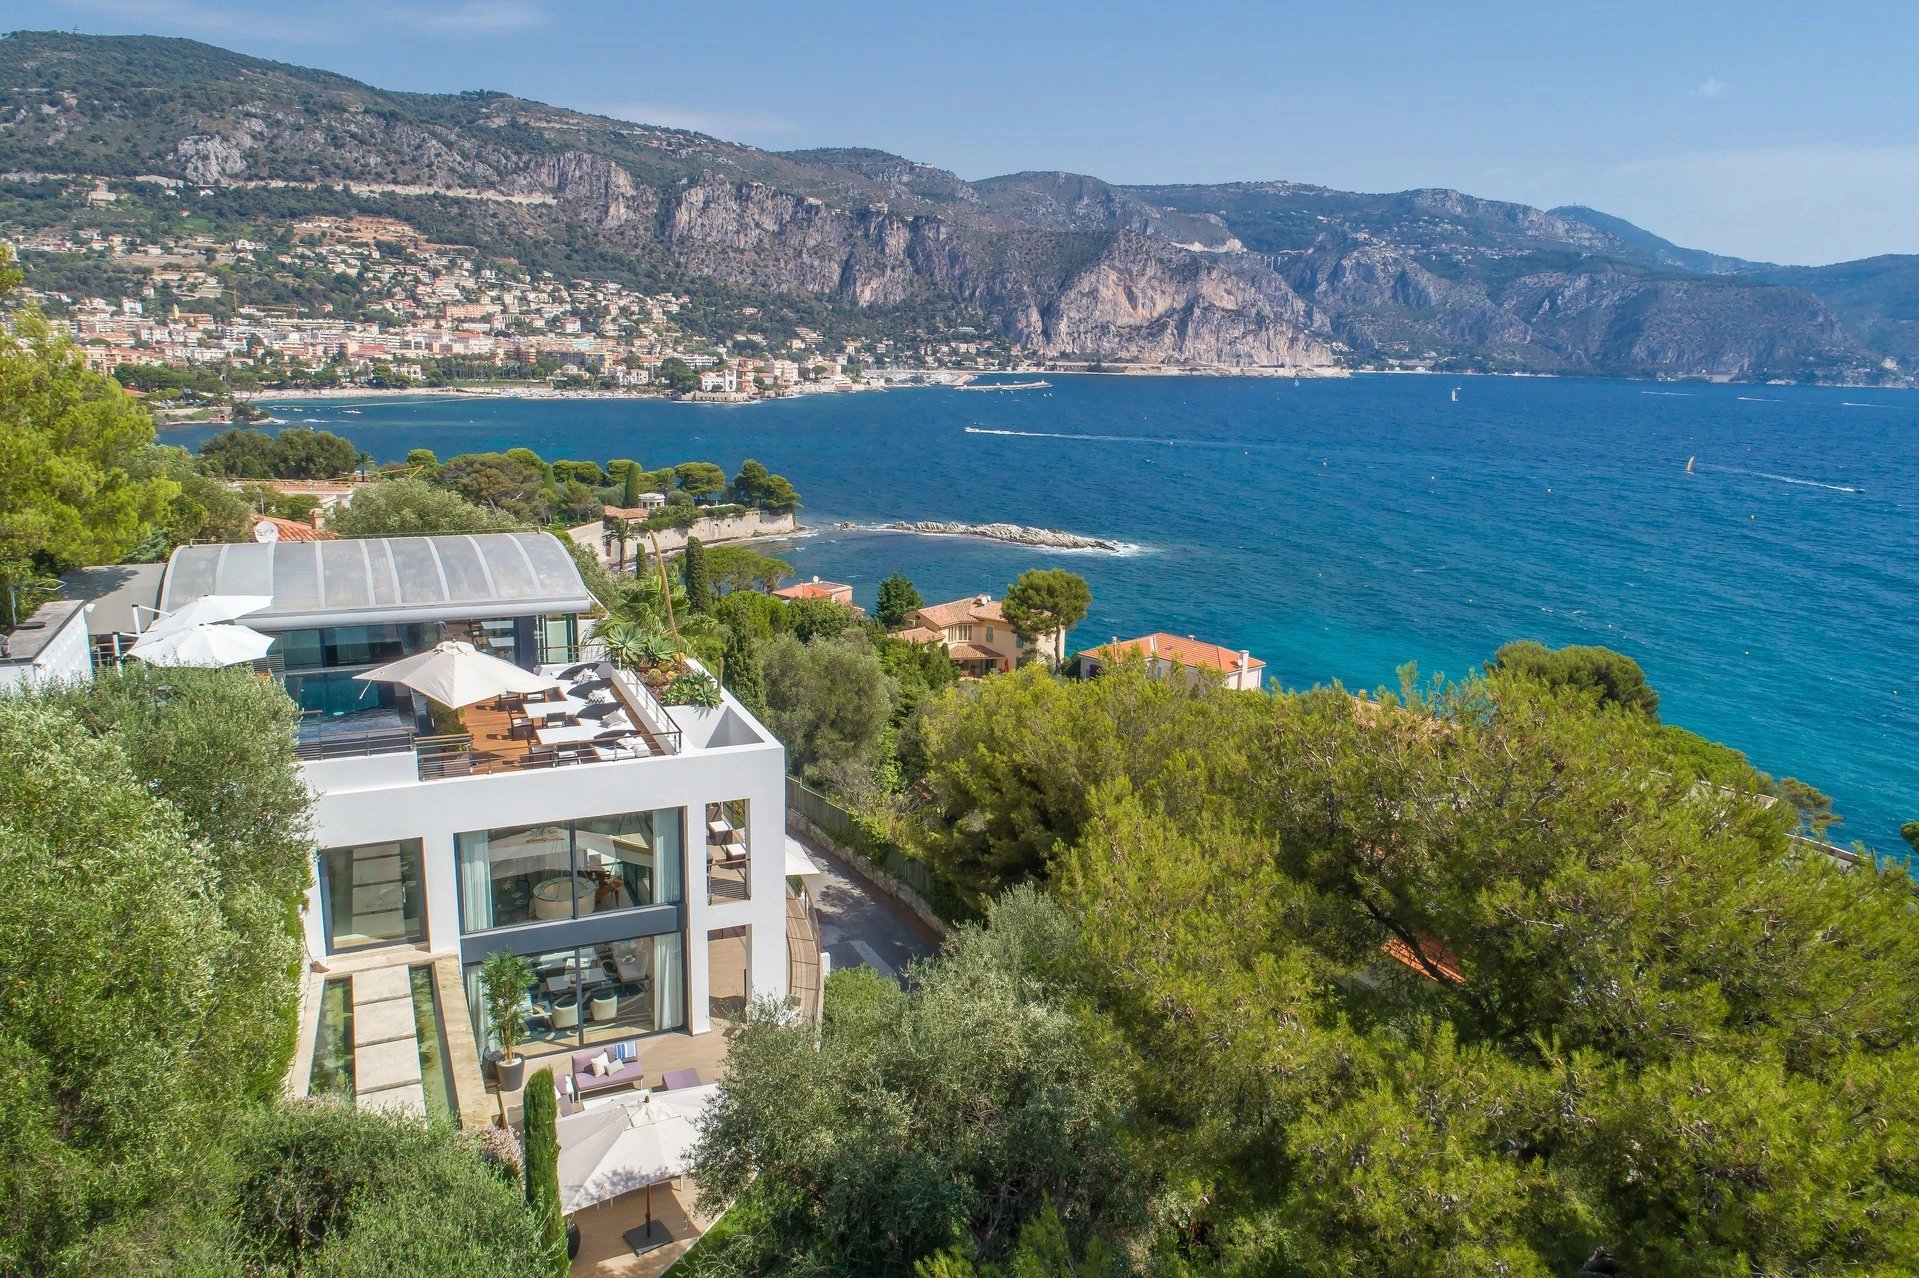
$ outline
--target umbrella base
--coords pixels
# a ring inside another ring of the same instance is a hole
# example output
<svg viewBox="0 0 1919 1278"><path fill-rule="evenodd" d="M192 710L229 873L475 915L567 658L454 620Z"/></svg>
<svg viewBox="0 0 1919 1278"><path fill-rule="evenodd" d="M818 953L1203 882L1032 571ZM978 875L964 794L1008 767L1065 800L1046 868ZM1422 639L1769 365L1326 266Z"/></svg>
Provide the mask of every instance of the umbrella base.
<svg viewBox="0 0 1919 1278"><path fill-rule="evenodd" d="M628 1230L622 1236L624 1241L629 1245L636 1256L642 1255L664 1246L673 1241L672 1235L664 1224L658 1221L649 1221L646 1225Z"/></svg>

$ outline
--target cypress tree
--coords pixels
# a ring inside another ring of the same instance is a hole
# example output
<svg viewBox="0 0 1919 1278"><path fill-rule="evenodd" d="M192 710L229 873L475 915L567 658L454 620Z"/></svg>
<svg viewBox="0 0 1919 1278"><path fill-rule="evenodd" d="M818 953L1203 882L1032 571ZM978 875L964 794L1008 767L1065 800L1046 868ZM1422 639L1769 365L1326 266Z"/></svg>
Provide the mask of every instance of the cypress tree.
<svg viewBox="0 0 1919 1278"><path fill-rule="evenodd" d="M638 461L628 463L624 477L623 506L630 509L638 505L645 476L645 472Z"/></svg>
<svg viewBox="0 0 1919 1278"><path fill-rule="evenodd" d="M703 543L697 538L689 537L683 552L681 568L689 609L695 613L708 613L711 609L711 575Z"/></svg>
<svg viewBox="0 0 1919 1278"><path fill-rule="evenodd" d="M525 1194L553 1278L564 1278L569 1271L558 1174L557 1097L552 1069L542 1069L527 1079L522 1095L525 1148Z"/></svg>

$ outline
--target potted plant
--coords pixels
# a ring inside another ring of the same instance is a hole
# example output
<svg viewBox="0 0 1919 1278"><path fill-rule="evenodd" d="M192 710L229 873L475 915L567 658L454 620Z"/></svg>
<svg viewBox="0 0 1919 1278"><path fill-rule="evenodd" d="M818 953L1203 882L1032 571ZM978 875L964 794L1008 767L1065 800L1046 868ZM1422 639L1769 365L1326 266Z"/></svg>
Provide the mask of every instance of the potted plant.
<svg viewBox="0 0 1919 1278"><path fill-rule="evenodd" d="M481 966L481 982L484 1002L490 1024L501 1049L501 1057L495 1069L502 1093L518 1090L523 1086L526 1061L515 1052L524 1028L525 1000L534 980L531 968L523 956L501 950L489 956Z"/></svg>

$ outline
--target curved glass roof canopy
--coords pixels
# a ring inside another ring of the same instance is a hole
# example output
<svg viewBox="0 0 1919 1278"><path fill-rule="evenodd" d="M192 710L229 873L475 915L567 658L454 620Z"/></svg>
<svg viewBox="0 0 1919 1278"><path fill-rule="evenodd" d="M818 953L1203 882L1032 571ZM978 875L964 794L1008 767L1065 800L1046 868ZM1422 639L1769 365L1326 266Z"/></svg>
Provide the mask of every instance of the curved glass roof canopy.
<svg viewBox="0 0 1919 1278"><path fill-rule="evenodd" d="M245 616L247 626L268 632L327 627L584 612L593 601L568 550L551 534L530 532L315 541L193 545L177 548L167 566L158 607L167 612L208 595L261 595L273 598L271 607Z"/></svg>

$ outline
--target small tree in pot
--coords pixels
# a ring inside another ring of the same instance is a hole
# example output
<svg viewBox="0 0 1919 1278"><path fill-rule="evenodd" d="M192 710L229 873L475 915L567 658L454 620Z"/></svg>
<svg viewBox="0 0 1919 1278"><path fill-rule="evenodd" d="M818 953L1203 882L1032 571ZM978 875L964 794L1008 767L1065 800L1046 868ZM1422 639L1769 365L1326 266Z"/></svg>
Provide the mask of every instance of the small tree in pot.
<svg viewBox="0 0 1919 1278"><path fill-rule="evenodd" d="M535 979L530 966L522 956L501 950L489 956L481 966L481 983L488 1020L502 1052L497 1071L501 1093L517 1090L524 1084L525 1060L515 1052L524 1028L525 998Z"/></svg>

